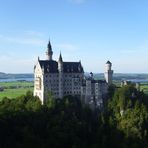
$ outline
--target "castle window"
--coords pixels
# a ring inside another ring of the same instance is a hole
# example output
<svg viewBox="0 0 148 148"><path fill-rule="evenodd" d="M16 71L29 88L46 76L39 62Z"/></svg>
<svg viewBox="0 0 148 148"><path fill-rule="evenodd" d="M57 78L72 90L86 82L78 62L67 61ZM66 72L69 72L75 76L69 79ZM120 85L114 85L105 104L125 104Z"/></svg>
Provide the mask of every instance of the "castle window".
<svg viewBox="0 0 148 148"><path fill-rule="evenodd" d="M35 86L37 90L41 90L41 78L37 77L35 80Z"/></svg>

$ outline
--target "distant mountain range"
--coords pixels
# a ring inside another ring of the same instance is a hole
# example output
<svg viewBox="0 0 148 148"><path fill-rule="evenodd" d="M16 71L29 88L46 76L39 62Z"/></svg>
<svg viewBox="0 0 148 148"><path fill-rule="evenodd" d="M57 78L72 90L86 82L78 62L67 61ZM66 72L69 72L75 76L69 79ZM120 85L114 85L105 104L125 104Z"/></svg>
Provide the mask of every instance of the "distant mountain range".
<svg viewBox="0 0 148 148"><path fill-rule="evenodd" d="M113 75L113 79L118 81L118 80L122 81L120 80L132 80L136 79L139 80L148 80L148 74L142 74L138 73L140 74L136 74L120 73L116 73ZM33 78L34 76L34 74L33 73L25 74L15 74L0 72L0 79L14 79L25 78L23 79L28 78ZM104 74L102 73L94 73L94 78L97 79L104 79ZM89 73L86 72L85 75L88 76L89 76Z"/></svg>
<svg viewBox="0 0 148 148"><path fill-rule="evenodd" d="M134 74L130 73L114 73L113 76L113 80L121 81L122 80L147 80L148 82L148 74L136 73L137 74L132 73ZM104 79L104 73L95 73L93 74L95 79ZM89 73L86 73L86 76L89 76Z"/></svg>
<svg viewBox="0 0 148 148"><path fill-rule="evenodd" d="M32 78L35 76L32 74L13 74L0 72L0 79L13 79L26 78Z"/></svg>

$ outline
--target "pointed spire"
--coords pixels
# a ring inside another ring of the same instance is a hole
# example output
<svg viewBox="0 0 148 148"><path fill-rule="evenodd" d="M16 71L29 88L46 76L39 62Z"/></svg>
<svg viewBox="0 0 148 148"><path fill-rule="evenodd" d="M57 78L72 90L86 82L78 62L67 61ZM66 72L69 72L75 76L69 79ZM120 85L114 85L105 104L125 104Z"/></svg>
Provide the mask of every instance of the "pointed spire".
<svg viewBox="0 0 148 148"><path fill-rule="evenodd" d="M59 72L63 72L63 61L62 56L60 51L60 53L58 63L58 68Z"/></svg>
<svg viewBox="0 0 148 148"><path fill-rule="evenodd" d="M81 60L79 60L79 66L81 66Z"/></svg>
<svg viewBox="0 0 148 148"><path fill-rule="evenodd" d="M46 57L47 60L52 60L53 50L52 52L52 47L49 39L49 42L47 46Z"/></svg>
<svg viewBox="0 0 148 148"><path fill-rule="evenodd" d="M38 62L40 59L38 55L38 57Z"/></svg>
<svg viewBox="0 0 148 148"><path fill-rule="evenodd" d="M62 56L60 51L59 62L63 62Z"/></svg>
<svg viewBox="0 0 148 148"><path fill-rule="evenodd" d="M52 47L49 39L49 42L47 46L48 51L52 51Z"/></svg>
<svg viewBox="0 0 148 148"><path fill-rule="evenodd" d="M105 63L108 64L112 65L110 64L112 64L109 60Z"/></svg>

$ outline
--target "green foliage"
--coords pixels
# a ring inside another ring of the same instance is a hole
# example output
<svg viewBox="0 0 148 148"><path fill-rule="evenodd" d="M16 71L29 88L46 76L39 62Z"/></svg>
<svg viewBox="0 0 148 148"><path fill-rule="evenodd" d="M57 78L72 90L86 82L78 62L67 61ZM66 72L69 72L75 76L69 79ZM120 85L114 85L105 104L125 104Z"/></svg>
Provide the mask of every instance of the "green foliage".
<svg viewBox="0 0 148 148"><path fill-rule="evenodd" d="M53 94L51 93L53 92L48 92L47 90L46 95L47 97L44 103L47 108L54 108L55 104L55 99Z"/></svg>
<svg viewBox="0 0 148 148"><path fill-rule="evenodd" d="M40 109L41 107L41 103L39 99L39 98L33 96L32 92L29 91L25 94L27 95L23 95L19 97L18 97L15 99L4 98L0 103L0 112L14 112L18 111L22 112L27 111L35 111Z"/></svg>
<svg viewBox="0 0 148 148"><path fill-rule="evenodd" d="M110 99L108 102L108 107L103 109L102 111L93 111L87 106L83 105L78 97L67 96L62 99L55 99L51 93L48 93L48 96L44 105L41 105L39 98L33 96L32 92L28 92L24 95L20 96L15 99L11 99L5 98L0 102L0 139L1 147L7 148L11 147L20 148L33 148L31 147L41 148L39 147L45 148L50 147L55 148L59 148L63 147L68 148L106 148L110 147L119 148L144 148L148 147L148 107L145 103L146 96L141 92L137 91L133 86L127 86L117 89L111 88Z"/></svg>
<svg viewBox="0 0 148 148"><path fill-rule="evenodd" d="M111 84L108 89L108 92L109 98L112 98L114 94L116 87L114 84Z"/></svg>
<svg viewBox="0 0 148 148"><path fill-rule="evenodd" d="M115 120L116 126L117 129L123 133L126 139L126 143L131 147L144 147L147 145L147 141L148 135L147 136L148 128L148 107L146 103L145 105L145 99L148 99L142 92L136 90L134 86L130 85L117 89L115 93L112 99L112 100L109 101L108 106L108 112L110 112L110 117Z"/></svg>
<svg viewBox="0 0 148 148"><path fill-rule="evenodd" d="M148 95L148 83L146 81L145 83L141 83L140 85L140 89L146 94Z"/></svg>

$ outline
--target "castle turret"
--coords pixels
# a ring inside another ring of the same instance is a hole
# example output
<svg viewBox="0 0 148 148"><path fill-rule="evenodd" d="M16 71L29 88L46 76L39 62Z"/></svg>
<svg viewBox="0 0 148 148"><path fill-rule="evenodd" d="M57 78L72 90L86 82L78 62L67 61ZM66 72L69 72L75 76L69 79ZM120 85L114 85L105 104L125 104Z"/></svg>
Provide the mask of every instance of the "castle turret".
<svg viewBox="0 0 148 148"><path fill-rule="evenodd" d="M59 76L59 98L63 98L63 62L61 52L60 54L58 62L58 66Z"/></svg>
<svg viewBox="0 0 148 148"><path fill-rule="evenodd" d="M58 68L59 72L63 72L63 62L61 52L59 57L58 64Z"/></svg>
<svg viewBox="0 0 148 148"><path fill-rule="evenodd" d="M47 46L46 56L46 60L52 60L52 57L53 53L50 41L49 42Z"/></svg>
<svg viewBox="0 0 148 148"><path fill-rule="evenodd" d="M105 79L108 84L111 85L112 84L112 80L113 70L111 70L112 64L110 61L107 61L106 65L105 63L105 72L104 76L105 74Z"/></svg>

